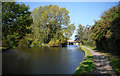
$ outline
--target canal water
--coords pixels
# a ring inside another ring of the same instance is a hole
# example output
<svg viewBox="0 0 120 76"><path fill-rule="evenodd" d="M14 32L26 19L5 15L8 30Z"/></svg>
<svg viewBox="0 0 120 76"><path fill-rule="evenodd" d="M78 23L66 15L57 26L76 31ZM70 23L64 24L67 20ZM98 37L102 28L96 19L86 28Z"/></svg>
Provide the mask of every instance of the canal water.
<svg viewBox="0 0 120 76"><path fill-rule="evenodd" d="M75 45L69 45L66 47L55 47L39 48L18 48L14 50L10 50L6 52L5 51L2 55L2 70L3 74L72 74L74 73L76 69L83 60L85 56L84 52L80 50L80 48Z"/></svg>

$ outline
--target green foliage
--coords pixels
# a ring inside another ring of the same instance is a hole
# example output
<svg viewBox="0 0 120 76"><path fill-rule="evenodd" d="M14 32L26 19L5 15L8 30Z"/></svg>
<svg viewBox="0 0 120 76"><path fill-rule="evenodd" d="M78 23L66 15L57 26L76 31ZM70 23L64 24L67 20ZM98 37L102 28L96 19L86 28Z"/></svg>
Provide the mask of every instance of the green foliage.
<svg viewBox="0 0 120 76"><path fill-rule="evenodd" d="M83 41L84 29L84 25L83 27L80 23L78 27L79 27L77 30L76 41L82 42Z"/></svg>
<svg viewBox="0 0 120 76"><path fill-rule="evenodd" d="M110 57L110 63L115 71L116 73L120 75L120 58L118 57L119 58L115 57Z"/></svg>
<svg viewBox="0 0 120 76"><path fill-rule="evenodd" d="M63 43L67 43L67 39L56 39L58 40L52 39L49 43L48 45L51 46L58 46L58 45Z"/></svg>
<svg viewBox="0 0 120 76"><path fill-rule="evenodd" d="M50 45L46 44L43 44L42 47L48 47Z"/></svg>
<svg viewBox="0 0 120 76"><path fill-rule="evenodd" d="M60 8L56 5L51 5L42 7L41 5L38 9L36 8L32 11L32 15L28 10L29 10L29 7L24 4L21 4L13 2L3 2L2 7L2 23L3 27L2 34L3 37L1 38L3 39L2 43L3 47L15 48L15 47L19 45L20 46L38 47L41 47L43 43L48 43L54 46L55 45L56 47L59 43L63 43L65 42L64 39L67 39L72 35L75 28L74 24L70 24L70 18L68 14L69 14L69 11L64 8L65 7ZM33 19L33 24L32 21L32 17ZM59 41L56 41L57 40Z"/></svg>
<svg viewBox="0 0 120 76"><path fill-rule="evenodd" d="M54 41L56 40L52 40L49 42L49 46L58 46L59 42L59 40Z"/></svg>
<svg viewBox="0 0 120 76"><path fill-rule="evenodd" d="M36 45L39 43L36 43L36 41L40 43L40 44L45 43L49 43L52 47L53 45L56 46L58 45L58 41L57 43L56 40L60 41L64 39L68 38L72 35L75 28L74 24L70 24L69 19L70 21L70 18L68 14L69 14L68 10L65 10L67 9L63 7L61 8L60 8L56 5L50 5L46 6L43 7L41 6L38 8L36 8L32 11L33 23L31 26L32 32L32 36L27 38L32 38L32 42L34 42L34 44L31 44L33 45L35 44Z"/></svg>
<svg viewBox="0 0 120 76"><path fill-rule="evenodd" d="M92 31L91 36L96 42L97 48L100 50L105 50L106 52L110 52L118 54L120 54L120 52L117 50L120 50L119 46L120 47L119 41L120 43L120 25L119 27L120 23L120 5L117 5L117 6L110 8L107 12L106 10L103 14L103 16L101 16L101 19L97 21L94 22L96 23L92 26L91 31Z"/></svg>
<svg viewBox="0 0 120 76"><path fill-rule="evenodd" d="M93 62L93 58L89 50L86 49L82 47L82 48L85 53L85 58L83 62L81 63L80 64L73 75L74 76L82 74L86 74L87 72L91 72L95 70L95 63Z"/></svg>
<svg viewBox="0 0 120 76"><path fill-rule="evenodd" d="M28 26L29 28L32 22L32 17L29 15L32 14L28 11L29 9L29 7L27 6L24 5L26 4L20 4L13 2L3 2L2 5L2 45L3 47L14 48L19 45L19 41L23 38L24 38L27 33L30 33L30 29L29 31Z"/></svg>
<svg viewBox="0 0 120 76"><path fill-rule="evenodd" d="M91 32L90 28L92 27L88 25L85 27L80 24L79 23L79 28L77 30L77 35L75 37L75 41L80 42L82 42L82 44L87 45L85 44L93 46L95 45L95 43L91 37L90 36Z"/></svg>
<svg viewBox="0 0 120 76"><path fill-rule="evenodd" d="M1 41L2 37L2 8L1 10L2 6L2 2L0 0L0 47L2 47L2 39Z"/></svg>
<svg viewBox="0 0 120 76"><path fill-rule="evenodd" d="M38 40L34 40L30 46L31 47L42 47L42 45Z"/></svg>

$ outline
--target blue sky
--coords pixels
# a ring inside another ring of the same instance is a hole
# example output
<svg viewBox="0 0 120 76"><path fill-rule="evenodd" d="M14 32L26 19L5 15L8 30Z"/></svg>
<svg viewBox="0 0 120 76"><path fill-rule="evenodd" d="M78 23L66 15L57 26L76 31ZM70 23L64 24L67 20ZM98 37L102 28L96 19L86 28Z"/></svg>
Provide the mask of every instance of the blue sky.
<svg viewBox="0 0 120 76"><path fill-rule="evenodd" d="M50 4L54 5L58 5L60 7L65 7L69 12L70 20L72 24L73 22L76 27L77 30L79 24L82 24L83 26L90 25L94 25L94 20L99 20L101 15L102 15L103 12L109 10L109 8L110 8L117 5L119 3L115 2L22 2L25 3L27 6L28 4L30 8L30 12L31 11L35 8L42 6L50 5ZM75 36L77 32L75 29L74 33L71 38L74 39L74 35Z"/></svg>

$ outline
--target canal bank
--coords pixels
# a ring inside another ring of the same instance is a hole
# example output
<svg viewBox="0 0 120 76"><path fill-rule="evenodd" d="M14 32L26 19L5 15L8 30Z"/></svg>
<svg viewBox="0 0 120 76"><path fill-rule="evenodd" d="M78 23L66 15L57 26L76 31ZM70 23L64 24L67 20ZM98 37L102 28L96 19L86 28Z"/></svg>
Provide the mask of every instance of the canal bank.
<svg viewBox="0 0 120 76"><path fill-rule="evenodd" d="M82 74L89 74L89 73L94 71L95 69L95 63L93 61L93 57L89 50L85 49L87 48L81 47L82 51L84 51L85 55L85 56L84 60L80 63L73 75L74 76Z"/></svg>
<svg viewBox="0 0 120 76"><path fill-rule="evenodd" d="M109 53L105 53L101 52L96 49L95 48L95 47L86 46L82 46L82 47L85 52L85 49L91 53L93 57L92 57L94 60L94 64L96 65L92 68L96 68L92 71L88 71L91 69L87 70L86 69L86 68L90 68L90 66L84 65L84 62L88 62L90 61L86 61L86 56L85 59L83 61L78 67L73 75L74 76L82 74L83 75L84 74L85 75L89 75L87 76L92 75L106 75L115 76L119 76L120 75L119 66L120 61L119 57L113 55Z"/></svg>

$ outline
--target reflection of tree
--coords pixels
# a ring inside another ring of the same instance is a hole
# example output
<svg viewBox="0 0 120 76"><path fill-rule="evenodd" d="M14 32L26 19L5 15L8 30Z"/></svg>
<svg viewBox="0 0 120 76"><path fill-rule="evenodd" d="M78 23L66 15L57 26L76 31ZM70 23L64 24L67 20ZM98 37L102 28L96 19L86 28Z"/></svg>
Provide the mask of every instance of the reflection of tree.
<svg viewBox="0 0 120 76"><path fill-rule="evenodd" d="M32 60L30 56L27 56L27 53L22 51L23 52L20 52L16 50L14 50L7 52L3 53L3 57L2 55L3 60L2 63L3 63L2 68L3 66L3 72L2 70L3 74L8 74L6 73L11 74L22 74L30 72L28 71L32 69L30 68L34 65L32 65Z"/></svg>

